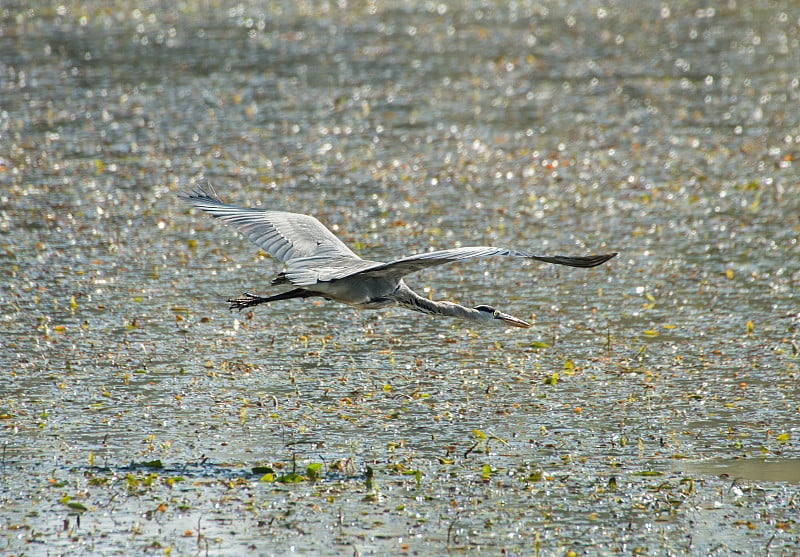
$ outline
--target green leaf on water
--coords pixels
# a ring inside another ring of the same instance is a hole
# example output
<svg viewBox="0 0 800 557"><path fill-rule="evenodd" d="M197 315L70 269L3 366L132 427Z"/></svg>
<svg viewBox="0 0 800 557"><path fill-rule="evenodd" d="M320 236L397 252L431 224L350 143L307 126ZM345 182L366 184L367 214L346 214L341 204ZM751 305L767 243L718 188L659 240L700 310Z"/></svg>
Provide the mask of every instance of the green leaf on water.
<svg viewBox="0 0 800 557"><path fill-rule="evenodd" d="M322 463L312 463L307 466L306 471L309 480L315 480L320 477L319 472L322 468Z"/></svg>
<svg viewBox="0 0 800 557"><path fill-rule="evenodd" d="M282 476L278 477L276 481L280 483L289 484L299 483L308 479L307 477L296 473L290 473Z"/></svg>
<svg viewBox="0 0 800 557"><path fill-rule="evenodd" d="M527 477L526 476L525 481L530 482L538 482L542 480L543 476L543 472L540 468L539 470L535 470L529 473Z"/></svg>
<svg viewBox="0 0 800 557"><path fill-rule="evenodd" d="M261 475L274 473L274 469L268 466L255 466L257 467L253 467L251 471L255 475Z"/></svg>
<svg viewBox="0 0 800 557"><path fill-rule="evenodd" d="M369 490L373 490L375 486L374 479L374 471L371 466L367 465L366 470L365 487Z"/></svg>

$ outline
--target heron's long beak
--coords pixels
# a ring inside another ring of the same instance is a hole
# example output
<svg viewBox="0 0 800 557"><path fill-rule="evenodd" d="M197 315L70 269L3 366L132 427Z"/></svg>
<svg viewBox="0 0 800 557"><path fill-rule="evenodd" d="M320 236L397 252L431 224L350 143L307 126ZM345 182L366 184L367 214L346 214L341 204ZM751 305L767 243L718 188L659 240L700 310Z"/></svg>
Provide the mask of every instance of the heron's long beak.
<svg viewBox="0 0 800 557"><path fill-rule="evenodd" d="M523 320L501 312L497 311L493 317L509 325L521 328L529 328L533 326L531 324Z"/></svg>

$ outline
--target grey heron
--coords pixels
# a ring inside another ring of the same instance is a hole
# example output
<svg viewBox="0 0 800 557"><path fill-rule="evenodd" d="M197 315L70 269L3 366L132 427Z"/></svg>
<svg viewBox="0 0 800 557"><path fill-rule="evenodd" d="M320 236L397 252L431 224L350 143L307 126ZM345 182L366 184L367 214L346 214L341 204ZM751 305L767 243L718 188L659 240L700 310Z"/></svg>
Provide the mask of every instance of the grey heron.
<svg viewBox="0 0 800 557"><path fill-rule="evenodd" d="M319 297L340 302L361 309L378 309L396 305L422 313L455 317L475 322L529 328L531 324L485 304L471 308L447 301L434 301L421 296L406 285L402 277L426 268L473 258L505 256L531 259L554 264L585 268L598 266L613 258L617 253L587 256L537 255L523 251L489 246L470 246L418 254L386 262L363 260L313 216L281 211L237 207L223 202L211 186L179 194L180 199L235 227L254 244L285 265L285 269L272 278L271 285L291 285L292 289L271 296L263 297L247 293L227 301L231 310L239 310L274 301L298 298Z"/></svg>

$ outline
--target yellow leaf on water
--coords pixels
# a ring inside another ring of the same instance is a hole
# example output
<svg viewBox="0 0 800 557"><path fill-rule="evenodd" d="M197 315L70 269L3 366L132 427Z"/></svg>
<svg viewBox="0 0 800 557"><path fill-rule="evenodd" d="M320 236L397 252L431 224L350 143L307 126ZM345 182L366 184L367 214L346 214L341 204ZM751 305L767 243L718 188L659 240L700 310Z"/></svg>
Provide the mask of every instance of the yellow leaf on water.
<svg viewBox="0 0 800 557"><path fill-rule="evenodd" d="M543 380L543 384L553 386L557 384L559 379L559 374L556 372L547 377Z"/></svg>
<svg viewBox="0 0 800 557"><path fill-rule="evenodd" d="M746 330L748 335L750 335L752 334L754 330L754 326L752 321L748 320L746 324Z"/></svg>
<svg viewBox="0 0 800 557"><path fill-rule="evenodd" d="M646 336L650 337L654 337L659 335L659 332L654 330L646 330L642 333Z"/></svg>
<svg viewBox="0 0 800 557"><path fill-rule="evenodd" d="M734 272L731 268L727 269L726 268L725 275L728 280L732 280L734 277Z"/></svg>

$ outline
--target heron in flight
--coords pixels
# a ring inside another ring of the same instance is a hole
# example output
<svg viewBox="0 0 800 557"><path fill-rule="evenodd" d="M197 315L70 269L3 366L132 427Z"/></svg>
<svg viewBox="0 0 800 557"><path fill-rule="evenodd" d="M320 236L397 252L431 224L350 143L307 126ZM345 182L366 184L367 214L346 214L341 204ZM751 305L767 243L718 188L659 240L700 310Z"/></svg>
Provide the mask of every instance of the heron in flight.
<svg viewBox="0 0 800 557"><path fill-rule="evenodd" d="M586 268L601 265L618 253L587 256L538 255L517 250L486 246L470 246L418 254L386 262L363 260L313 216L281 211L243 208L224 203L211 186L207 188L179 194L180 199L235 227L253 243L285 265L285 269L272 279L271 285L290 285L292 289L267 297L246 293L229 301L231 310L240 310L262 304L287 299L317 297L333 300L361 309L378 309L396 305L422 313L455 317L478 323L527 328L532 324L485 305L470 308L448 301L434 301L419 295L406 285L403 276L428 268L473 258L505 256L531 259L554 264Z"/></svg>

